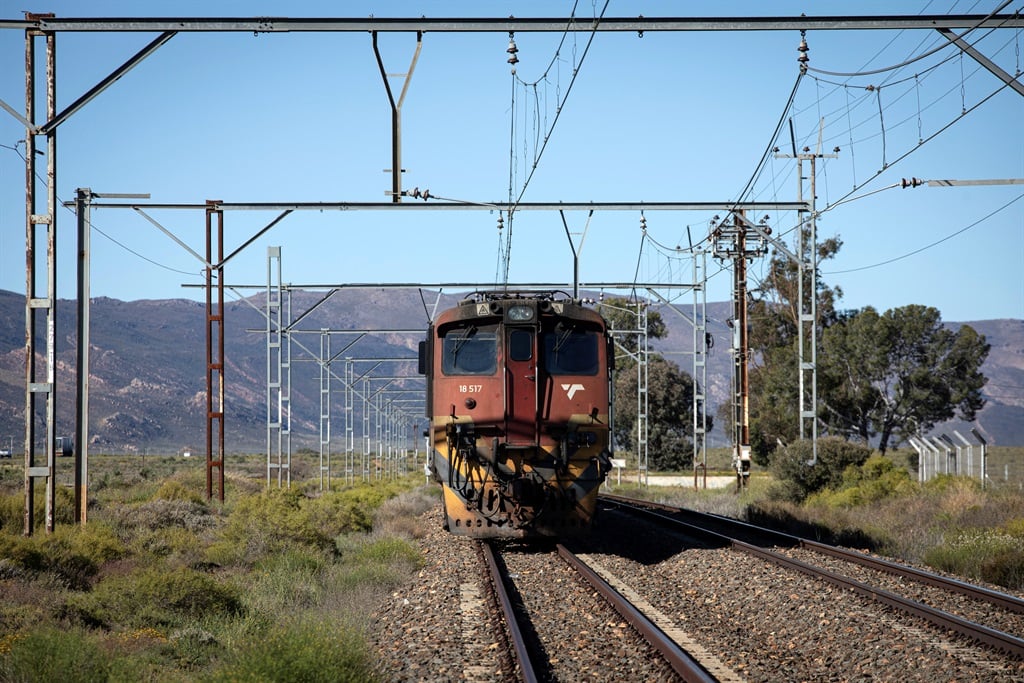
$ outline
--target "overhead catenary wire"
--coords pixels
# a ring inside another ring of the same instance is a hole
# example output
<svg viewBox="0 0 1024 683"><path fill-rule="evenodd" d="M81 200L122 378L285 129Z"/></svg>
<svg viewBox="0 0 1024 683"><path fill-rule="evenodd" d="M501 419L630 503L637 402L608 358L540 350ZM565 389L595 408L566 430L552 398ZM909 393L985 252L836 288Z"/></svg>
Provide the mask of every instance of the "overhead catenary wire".
<svg viewBox="0 0 1024 683"><path fill-rule="evenodd" d="M517 196L513 199L514 190L510 181L509 203L507 227L504 282L508 283L509 279L513 230L513 219L517 206L521 202L538 166L553 132L575 83L578 75L597 33L597 28L608 7L610 0L606 0L599 15L593 19L593 26L583 51L573 71L570 81L562 98L557 104L554 117L547 131L544 135L539 149L535 154L528 174ZM513 92L515 87L517 78L514 64L517 60L514 54L510 61L513 65L512 74ZM510 166L514 159L514 150L510 155ZM510 147L514 148L514 130ZM515 112L513 108L511 119L515 120ZM510 45L510 52L515 45ZM514 176L511 170L509 176Z"/></svg>
<svg viewBox="0 0 1024 683"><path fill-rule="evenodd" d="M851 118L852 111L866 102L866 97L874 93L876 102L881 98L880 88L884 87L889 88L913 80L913 87L890 99L883 105L883 109L888 109L908 95L914 94L917 105L914 114L885 127L884 131L891 131L912 119L918 123L918 143L922 142L921 125L921 113L940 103L944 98L954 91L956 87L950 89L923 107L920 102L920 87L924 80L938 71L939 67L963 54L959 51L948 56L939 62L903 79L892 81L893 77L898 74L899 70L894 71L879 83L863 86L852 85L848 79L841 83L812 76L817 82L831 84L837 89L843 87L847 98L844 104L824 115L820 115L820 100L816 102L819 112L818 120L829 120L840 112L845 112L846 123L845 142L850 155L850 163L856 184L855 142L861 142L883 136L883 129L855 141L853 137L853 131L869 123L880 115L875 113L854 124ZM864 88L864 95L851 104L849 93L851 87ZM976 45L995 31L996 26L973 38L971 45ZM839 134L824 139L830 146L838 141ZM994 53L999 54L1014 40L1011 39ZM980 66L970 73L970 78L983 69ZM977 25L960 35L966 36L976 29ZM871 62L883 52L885 47L867 62ZM945 41L940 44L943 48L952 43ZM795 110L797 114L804 112L807 108ZM862 68L855 73L869 73ZM826 197L828 193L827 176L826 170ZM902 63L914 62L909 58ZM919 46L925 46L923 39ZM895 38L885 46L891 45ZM961 83L965 80L962 76Z"/></svg>
<svg viewBox="0 0 1024 683"><path fill-rule="evenodd" d="M893 166L906 158L974 111L1010 85L1004 82L988 95L960 113L944 125L925 138L919 143L899 156L891 163L875 172L872 176L852 189L836 201L819 211L820 215L850 201L875 194L880 191L899 186L899 184L890 185L858 197L853 197L854 193L877 178ZM799 223L780 233L779 238L785 237L798 229L801 223ZM920 249L913 253L932 247L948 238L964 232L966 228L950 236ZM1020 196L995 211L993 215L1006 208L1017 201ZM851 271L832 271L824 274L838 274ZM886 263L880 263L869 267L876 267ZM903 258L912 254L908 254L899 258ZM859 270L864 268L854 269Z"/></svg>
<svg viewBox="0 0 1024 683"><path fill-rule="evenodd" d="M924 107L920 105L919 78L914 78L913 90L918 102L916 109L911 115L891 125L884 126L885 130L891 131L909 121L914 121L917 125L916 145L908 149L891 161L888 157L888 149L884 151L883 162L880 168L867 179L857 183L855 171L852 189L837 200L828 204L819 214L851 200L852 196L887 170L942 133L955 123L977 109L1008 85L1004 83L987 96L968 107L966 103L961 103L960 112L945 124L926 136L922 133L921 112L937 105L962 85L957 83ZM881 136L882 132L854 141L853 130L863 124L853 124L850 118L851 107L846 106L846 129L844 133L848 138L848 148L852 164L857 144L874 137ZM997 54L1005 50L1016 39L1011 39L1001 46ZM797 228L794 227L781 233L780 237L790 234ZM968 77L975 74L983 68L978 66ZM880 100L876 87L871 89L876 92L876 102ZM881 105L883 113L888 107L883 102ZM849 94L847 89L847 102L849 102ZM871 94L870 89L864 94ZM882 117L882 112L876 115Z"/></svg>
<svg viewBox="0 0 1024 683"><path fill-rule="evenodd" d="M855 77L873 75L896 70L907 66L949 47L951 43L939 45L935 48L896 64L871 70L854 72L840 72L821 69L808 66L809 71L826 75L842 77ZM1014 0L1005 0L1002 4L974 26L966 30L960 37L965 36L976 30L980 25L998 13Z"/></svg>
<svg viewBox="0 0 1024 683"><path fill-rule="evenodd" d="M977 109L1003 89L1004 85L970 106L963 99L958 114L937 129L926 136L924 132L920 113L938 105L947 97L958 89L963 89L963 83L982 70L980 66L948 90L924 106L921 105L921 83L927 75L937 72L940 67L952 61L958 55L951 55L940 62L908 77L885 84L889 87L912 82L911 87L904 93L891 100L881 97L881 86L865 87L865 96L874 95L875 103L878 108L877 113L862 123L856 124L850 119L853 109L850 105L849 89L851 86L847 83L834 85L843 87L848 105L836 111L845 111L846 127L844 133L848 140L848 148L852 164L855 157L854 151L860 142L880 137L883 141L883 152L882 161L878 170L865 180L858 182L854 172L852 188L835 201L827 200L826 207L819 214L855 199L863 198L892 187L888 186L857 197L853 196L882 174L906 158L915 151L944 132L955 123ZM916 144L900 153L894 158L890 159L891 135L885 135L908 122L915 122L917 130ZM911 115L892 124L886 121L886 114L893 104L910 94L914 96L916 105ZM860 140L854 140L854 130L876 116L880 126L876 133ZM657 251L662 253L666 261L680 258L678 250L660 243L649 234L645 237ZM763 157L741 196L741 200L758 183L763 172ZM1000 54L1011 42L1019 48L1019 30L1016 36L1003 45L996 53ZM771 177L772 187L777 188L777 174L773 170ZM992 32L990 30L972 42L977 43ZM907 60L896 67L905 66L920 60ZM798 226L783 232L779 237L791 234ZM777 130L772 139L774 143L778 136ZM1004 206L992 213L996 213L1008 207ZM816 81L829 82L813 76ZM709 280L719 273L715 273L705 279ZM944 239L948 239L963 231L962 230ZM938 50L930 50L927 54L933 54ZM931 248L932 244L921 249ZM829 190L826 186L826 198ZM846 271L830 271L836 273ZM928 55L918 55L919 58Z"/></svg>
<svg viewBox="0 0 1024 683"><path fill-rule="evenodd" d="M979 219L962 228L931 243L901 255L870 265L841 270L827 271L822 274L842 274L867 270L891 264L918 254L941 244L979 225L1013 205L1024 197L1024 192L1008 202ZM890 189L891 186L881 189Z"/></svg>
<svg viewBox="0 0 1024 683"><path fill-rule="evenodd" d="M90 221L90 228L97 233L122 249L151 264L167 271L192 277L201 278L203 273L183 270L159 262L133 249L105 232L96 226L95 222ZM0 147L14 151L27 164L26 156L17 148L18 143L23 145L24 141L20 140L14 146L0 145ZM58 203L74 216L76 212L57 194ZM46 182L44 177L37 170L36 178L42 182Z"/></svg>
<svg viewBox="0 0 1024 683"><path fill-rule="evenodd" d="M920 102L920 85L937 71L937 67L952 61L955 55L943 62L906 78L890 83L861 85L854 85L847 83L824 82L847 88L847 99L845 105L826 113L822 118L829 120L841 111L845 112L847 126L845 143L851 151L856 143L862 143L881 136L881 132L876 132L854 139L853 131L866 125L877 118L877 111L854 123L850 119L851 113L874 94L877 99L882 88L889 88L913 81L913 86L887 101L883 108L890 109L904 98L913 93L917 102L914 113L886 127L890 131L911 121L916 122L921 113L928 111L939 104L947 97L962 88L962 82L969 80L979 73L988 73L981 66L977 66L959 81L922 106ZM862 89L864 93L858 100L850 105L848 88ZM839 133L823 139L824 144L832 144L838 142L843 134ZM1015 39L1011 38L992 53L997 55L1005 51ZM965 108L961 102L961 112Z"/></svg>

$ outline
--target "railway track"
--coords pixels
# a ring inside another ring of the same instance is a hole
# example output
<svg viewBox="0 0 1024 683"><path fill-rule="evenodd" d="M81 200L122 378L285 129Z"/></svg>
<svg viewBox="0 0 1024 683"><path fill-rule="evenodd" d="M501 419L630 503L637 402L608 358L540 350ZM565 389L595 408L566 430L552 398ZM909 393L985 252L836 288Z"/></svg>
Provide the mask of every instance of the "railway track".
<svg viewBox="0 0 1024 683"><path fill-rule="evenodd" d="M420 541L426 563L410 584L396 588L373 618L383 681L459 680L487 682L588 680L594 683L625 680L814 681L879 680L931 683L946 680L1024 681L1024 662L1005 651L899 613L881 602L799 571L784 570L759 556L739 552L724 538L665 528L662 518L639 518L621 509L622 503L606 501L589 541L565 541L566 549L500 541L493 565L507 574L492 582L481 542L453 537L440 529L440 511L433 510ZM1001 599L993 593L988 601L842 560L779 537L756 539L750 527L745 538L805 564L823 563L835 574L851 574L863 583L894 582L886 589L905 598L934 605L965 620L994 624L974 615L1000 615L1003 625L993 629L1011 634L1024 633L1011 595L1008 608L995 606ZM568 550L621 595L665 636L697 660L704 671L693 678L670 665L605 598L562 558ZM491 597L488 583L505 588L506 598ZM508 636L510 623L520 624L521 637Z"/></svg>
<svg viewBox="0 0 1024 683"><path fill-rule="evenodd" d="M493 590L493 600L500 608L506 625L510 650L515 653L516 664L522 680L528 683L544 680L558 680L565 677L575 678L576 672L559 672L557 655L550 655L542 643L531 643L527 634L534 634L538 640L542 638L530 616L526 601L512 597L520 593L515 584L521 574L509 571L503 557L494 543L480 542L480 551L490 571L490 585ZM655 650L680 680L690 683L708 683L721 680L656 624L649 615L650 605L637 605L615 588L590 565L563 545L557 544L557 556L588 586L594 590L634 631L648 645ZM705 663L714 658L705 653ZM719 664L719 672L725 671ZM620 583L621 588L629 589Z"/></svg>
<svg viewBox="0 0 1024 683"><path fill-rule="evenodd" d="M1024 639L1014 634L1024 632L1024 599L872 556L857 551L832 546L717 516L644 501L636 501L616 496L601 496L603 500L635 514L641 514L682 532L721 544L788 569L800 572L926 621L936 627L949 630L1020 660L1024 660Z"/></svg>

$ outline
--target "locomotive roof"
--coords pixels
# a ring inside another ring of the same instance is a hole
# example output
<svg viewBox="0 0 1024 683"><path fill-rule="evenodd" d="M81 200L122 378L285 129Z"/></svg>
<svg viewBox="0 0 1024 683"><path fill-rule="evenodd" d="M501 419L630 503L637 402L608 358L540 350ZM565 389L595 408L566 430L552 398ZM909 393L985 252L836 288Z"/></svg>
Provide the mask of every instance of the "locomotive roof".
<svg viewBox="0 0 1024 683"><path fill-rule="evenodd" d="M530 290L520 291L498 290L477 290L460 301L460 305L488 301L521 300L563 301L580 305L580 300L573 300L570 295L559 290Z"/></svg>
<svg viewBox="0 0 1024 683"><path fill-rule="evenodd" d="M567 293L560 291L512 291L496 290L474 292L463 299L455 306L440 314L434 322L436 324L458 320L479 317L477 305L481 303L522 302L549 302L558 306L562 315L580 320L586 320L603 325L604 321L600 313L583 305L583 300L574 299ZM493 316L500 319L502 314L497 310Z"/></svg>

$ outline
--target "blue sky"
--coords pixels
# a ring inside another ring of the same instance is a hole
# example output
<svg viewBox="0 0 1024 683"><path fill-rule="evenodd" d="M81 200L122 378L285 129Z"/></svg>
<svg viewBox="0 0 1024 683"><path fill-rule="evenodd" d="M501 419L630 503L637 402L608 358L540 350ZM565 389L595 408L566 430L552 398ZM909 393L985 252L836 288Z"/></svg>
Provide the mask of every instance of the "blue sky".
<svg viewBox="0 0 1024 683"><path fill-rule="evenodd" d="M779 32L598 34L543 34L517 34L519 81L512 85L505 34L427 34L403 106L404 186L468 202L506 202L511 194L528 202L731 201L739 199L770 141L797 78L798 31ZM934 305L948 322L1024 316L1024 185L888 189L902 178L978 180L1024 177L1024 99L951 47L912 61L947 41L934 31L809 31L810 66L840 73L878 71L861 77L810 73L802 78L789 113L798 147L816 148L820 128L824 153L840 146L839 158L818 162L819 236L842 238L840 255L821 266L825 283L842 288L841 308ZM58 196L69 201L79 186L110 193L152 193L152 203L385 201L390 184L391 144L390 108L367 34L178 34L61 126L58 137ZM496 211L343 212L294 212L229 264L228 284L266 284L266 246L282 246L283 281L298 284L369 282L500 282L505 278ZM675 248L706 237L713 212L646 212L647 241L637 212L566 212L579 250L583 281L692 283L691 258ZM200 282L201 263L133 210L93 211L92 295L125 299L202 298L202 291L181 286ZM391 3L159 2L49 2L24 7L61 16L569 16L574 2L395 2ZM24 292L24 127L0 110L0 288ZM573 255L557 212L521 212L514 214L508 280L513 283L571 281ZM58 109L64 108L154 38L154 34L60 34L58 38ZM769 13L753 2L695 4L611 1L605 16L749 15ZM24 35L15 29L0 32L0 99L20 111L24 106ZM797 183L793 161L769 157L747 200L796 201ZM976 47L1011 74L1020 72L1024 30L974 32ZM197 252L204 248L202 211L146 211ZM60 209L58 295L74 297L74 215ZM277 213L238 211L225 214L227 252L273 221ZM380 34L380 46L388 72L406 72L416 43L413 34ZM999 5L994 2L902 4L900 13L989 13ZM709 258L708 301L728 300L732 282L723 265ZM792 244L795 214L769 213L775 235ZM778 2L769 6L772 15L810 14L806 3ZM891 3L857 3L858 14L892 14ZM817 2L817 15L847 14L849 3ZM605 3L578 2L576 14L584 19L600 13ZM766 271L764 259L750 265L752 288ZM548 142L523 193L539 142ZM692 295L678 288L664 293L688 304ZM778 145L791 152L788 124ZM3 10L1 19L21 19L21 11Z"/></svg>

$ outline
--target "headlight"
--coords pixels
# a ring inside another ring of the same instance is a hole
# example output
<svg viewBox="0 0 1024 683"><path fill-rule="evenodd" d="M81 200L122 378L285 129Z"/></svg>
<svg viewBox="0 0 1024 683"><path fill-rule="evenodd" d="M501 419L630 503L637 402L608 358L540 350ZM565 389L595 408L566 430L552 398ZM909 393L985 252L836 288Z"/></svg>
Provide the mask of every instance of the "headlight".
<svg viewBox="0 0 1024 683"><path fill-rule="evenodd" d="M511 306L507 312L507 319L514 322L528 322L534 318L534 309L529 306Z"/></svg>

